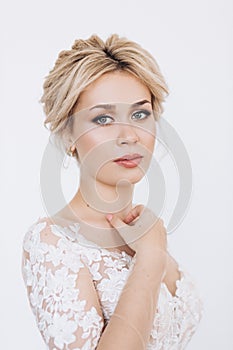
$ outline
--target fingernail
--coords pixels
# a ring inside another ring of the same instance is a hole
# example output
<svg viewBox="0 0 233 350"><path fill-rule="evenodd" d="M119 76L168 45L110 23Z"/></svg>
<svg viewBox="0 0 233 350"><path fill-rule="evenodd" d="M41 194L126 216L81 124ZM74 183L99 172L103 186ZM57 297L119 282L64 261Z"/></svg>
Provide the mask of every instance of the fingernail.
<svg viewBox="0 0 233 350"><path fill-rule="evenodd" d="M112 214L107 214L106 217L110 222L113 216Z"/></svg>

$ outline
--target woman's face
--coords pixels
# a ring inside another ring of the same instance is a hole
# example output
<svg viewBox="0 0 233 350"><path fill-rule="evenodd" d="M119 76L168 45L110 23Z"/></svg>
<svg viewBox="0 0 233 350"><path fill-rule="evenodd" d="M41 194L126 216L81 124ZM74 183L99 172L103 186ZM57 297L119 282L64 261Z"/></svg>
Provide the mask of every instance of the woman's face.
<svg viewBox="0 0 233 350"><path fill-rule="evenodd" d="M116 72L106 73L94 82L89 85L81 94L73 114L73 130L72 137L75 142L79 158L81 172L85 171L97 181L107 184L115 186L117 182L123 179L133 184L141 180L145 174L149 166L154 148L155 140L155 122L152 109L150 90L135 77L127 72L115 71ZM136 154L140 155L138 159L125 161L114 161L118 158L130 158L127 156Z"/></svg>

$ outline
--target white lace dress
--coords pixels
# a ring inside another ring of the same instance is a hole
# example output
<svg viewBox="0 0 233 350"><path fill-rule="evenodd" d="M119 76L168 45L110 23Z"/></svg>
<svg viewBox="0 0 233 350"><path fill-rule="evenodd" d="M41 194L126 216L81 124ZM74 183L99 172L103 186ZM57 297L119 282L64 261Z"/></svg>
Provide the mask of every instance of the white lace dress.
<svg viewBox="0 0 233 350"><path fill-rule="evenodd" d="M97 245L88 246L86 238L79 232L79 224L73 224L67 227L51 224L47 219L41 217L28 229L24 237L22 267L24 281L27 288L30 305L35 316L38 327L45 342L50 350L62 349L67 350L92 350L96 348L102 333L113 313L121 293L135 261L135 254L133 258L125 252L107 250ZM165 283L161 284L159 298L147 350L181 350L185 348L196 330L203 313L203 303L190 275L179 264L180 279L176 281L176 292L174 297L169 291ZM88 302L86 292L85 283L83 277L88 272L92 277L92 286L97 293L100 310Z"/></svg>

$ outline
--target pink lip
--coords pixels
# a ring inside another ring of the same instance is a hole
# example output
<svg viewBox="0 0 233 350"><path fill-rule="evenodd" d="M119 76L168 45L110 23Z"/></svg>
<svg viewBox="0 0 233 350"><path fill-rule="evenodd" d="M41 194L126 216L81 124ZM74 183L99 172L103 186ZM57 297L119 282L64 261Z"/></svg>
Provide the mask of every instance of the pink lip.
<svg viewBox="0 0 233 350"><path fill-rule="evenodd" d="M117 164L126 168L133 168L137 166L141 161L142 157L141 155L137 154L129 155L129 154L115 160L113 161L117 163Z"/></svg>
<svg viewBox="0 0 233 350"><path fill-rule="evenodd" d="M118 161L125 160L123 161L128 160L132 160L138 158L142 158L142 155L138 154L134 153L136 154L127 154L121 157L114 160L114 161Z"/></svg>

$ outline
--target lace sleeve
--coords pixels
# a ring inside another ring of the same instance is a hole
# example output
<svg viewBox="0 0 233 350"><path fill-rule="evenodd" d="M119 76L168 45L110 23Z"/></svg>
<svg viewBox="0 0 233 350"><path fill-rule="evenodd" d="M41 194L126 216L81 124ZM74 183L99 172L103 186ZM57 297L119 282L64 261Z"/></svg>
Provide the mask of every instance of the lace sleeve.
<svg viewBox="0 0 233 350"><path fill-rule="evenodd" d="M88 267L82 258L82 246L63 235L59 235L58 231L51 225L46 222L38 222L29 228L24 238L23 245L22 271L25 284L27 289L30 305L35 316L38 327L45 342L50 350L62 349L67 350L87 350L96 349L97 344L103 330L104 322L103 316L96 291Z"/></svg>

